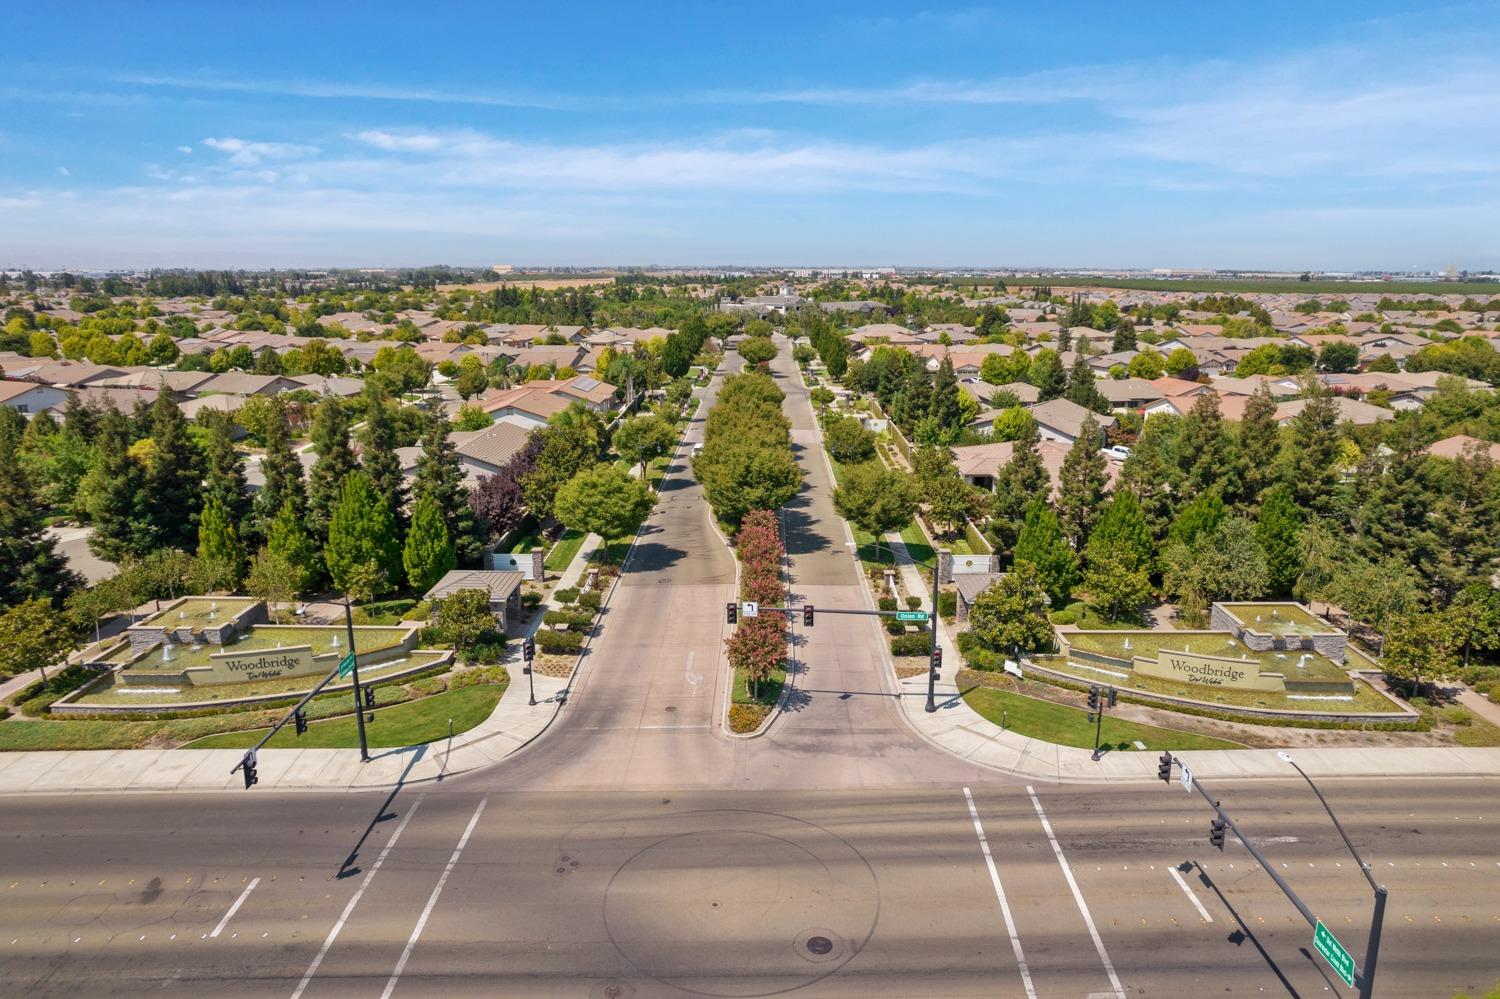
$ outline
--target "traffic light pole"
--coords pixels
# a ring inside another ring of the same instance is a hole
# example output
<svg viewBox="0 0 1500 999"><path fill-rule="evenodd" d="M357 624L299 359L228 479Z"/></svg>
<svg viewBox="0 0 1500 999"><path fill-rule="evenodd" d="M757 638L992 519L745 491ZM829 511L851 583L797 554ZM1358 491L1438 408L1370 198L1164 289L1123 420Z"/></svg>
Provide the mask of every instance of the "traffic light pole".
<svg viewBox="0 0 1500 999"><path fill-rule="evenodd" d="M935 684L937 676L937 661L938 636L937 629L939 589L938 563L933 563L932 568L932 602L929 623L930 638L927 700L924 710L928 713L936 712L935 695Z"/></svg>
<svg viewBox="0 0 1500 999"><path fill-rule="evenodd" d="M365 725L364 706L361 701L361 692L352 620L352 610L347 593L344 601L348 654L353 658L352 673L352 684L356 711L356 715L361 762L370 762Z"/></svg>

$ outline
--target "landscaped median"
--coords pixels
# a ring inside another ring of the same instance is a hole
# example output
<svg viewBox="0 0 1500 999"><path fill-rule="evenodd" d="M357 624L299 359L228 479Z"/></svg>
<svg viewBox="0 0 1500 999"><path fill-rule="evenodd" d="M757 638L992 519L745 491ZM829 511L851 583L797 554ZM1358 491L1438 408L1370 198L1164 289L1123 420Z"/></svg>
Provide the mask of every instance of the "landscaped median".
<svg viewBox="0 0 1500 999"><path fill-rule="evenodd" d="M782 613L770 612L740 619L734 632L726 641L726 655L733 672L727 722L734 733L752 733L765 724L780 699L785 682L788 652L786 619ZM786 594L781 570L785 554L775 514L765 509L746 513L736 537L736 550L740 563L740 599L771 607L785 604Z"/></svg>

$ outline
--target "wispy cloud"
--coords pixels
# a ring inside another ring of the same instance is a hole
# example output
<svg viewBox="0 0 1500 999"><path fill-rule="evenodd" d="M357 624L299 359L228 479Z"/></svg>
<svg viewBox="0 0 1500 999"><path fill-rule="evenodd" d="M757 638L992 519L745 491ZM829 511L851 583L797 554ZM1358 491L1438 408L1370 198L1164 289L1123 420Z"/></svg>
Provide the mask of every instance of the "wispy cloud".
<svg viewBox="0 0 1500 999"><path fill-rule="evenodd" d="M201 142L204 146L226 154L230 163L239 166L254 166L268 159L286 159L316 154L320 150L315 146L281 142L252 141L234 137L208 137Z"/></svg>
<svg viewBox="0 0 1500 999"><path fill-rule="evenodd" d="M525 108L557 108L573 102L572 98L511 94L489 90L451 90L425 87L389 85L358 81L239 79L222 77L149 74L122 74L112 77L113 82L138 86L188 91L234 93L297 97L313 99L366 100Z"/></svg>

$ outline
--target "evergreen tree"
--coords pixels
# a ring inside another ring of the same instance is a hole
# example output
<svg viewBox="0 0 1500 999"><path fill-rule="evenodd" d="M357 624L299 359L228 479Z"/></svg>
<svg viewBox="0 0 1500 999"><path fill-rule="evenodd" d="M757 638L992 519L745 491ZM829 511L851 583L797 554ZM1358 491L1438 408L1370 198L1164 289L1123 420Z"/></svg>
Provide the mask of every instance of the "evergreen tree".
<svg viewBox="0 0 1500 999"><path fill-rule="evenodd" d="M292 449L284 402L280 397L272 397L265 435L266 447L261 462L264 485L257 498L256 505L258 519L265 525L286 505L290 504L298 520L303 520L306 515L306 495L303 477L303 466Z"/></svg>
<svg viewBox="0 0 1500 999"><path fill-rule="evenodd" d="M1094 549L1089 556L1082 582L1091 604L1113 622L1125 617L1136 617L1141 607L1151 595L1150 575L1146 565L1130 547L1095 546L1091 538L1090 548Z"/></svg>
<svg viewBox="0 0 1500 999"><path fill-rule="evenodd" d="M411 527L408 533L403 552L403 563L409 584L413 590L423 594L434 585L449 571L456 567L457 561L453 544L438 503L433 493L420 494L415 504Z"/></svg>
<svg viewBox="0 0 1500 999"><path fill-rule="evenodd" d="M1292 422L1291 448L1292 464L1290 479L1298 505L1317 515L1325 516L1333 514L1338 502L1340 435L1338 426L1339 412L1331 395L1315 388L1305 406Z"/></svg>
<svg viewBox="0 0 1500 999"><path fill-rule="evenodd" d="M291 573L288 583L293 594L307 591L321 578L323 571L322 557L316 543L310 538L294 505L289 501L278 510L268 526L265 551L274 557L277 565L286 567Z"/></svg>
<svg viewBox="0 0 1500 999"><path fill-rule="evenodd" d="M1081 352L1076 358L1070 373L1064 397L1078 405L1098 413L1107 413L1110 408L1109 402L1098 390L1092 370L1087 365L1085 357Z"/></svg>
<svg viewBox="0 0 1500 999"><path fill-rule="evenodd" d="M1414 421L1392 441L1393 446L1382 471L1377 460L1374 468L1361 470L1373 483L1363 490L1364 499L1354 517L1357 533L1355 544L1360 554L1371 560L1392 557L1400 558L1419 570L1435 557L1436 539L1428 528L1429 515L1435 499L1422 472L1425 459L1423 443Z"/></svg>
<svg viewBox="0 0 1500 999"><path fill-rule="evenodd" d="M1039 432L1034 422L1029 423L1024 434L1015 441L1011 460L1001 468L995 478L994 516L987 528L1000 553L1010 553L1014 547L1028 504L1036 499L1048 497L1052 490L1052 483L1039 452Z"/></svg>
<svg viewBox="0 0 1500 999"><path fill-rule="evenodd" d="M956 434L963 426L957 381L951 359L945 356L941 362L934 378L928 414L944 430Z"/></svg>
<svg viewBox="0 0 1500 999"><path fill-rule="evenodd" d="M145 485L145 467L130 454L130 427L127 418L111 407L105 411L99 422L97 460L79 488L88 495L88 513L94 530L88 541L91 551L102 559L116 563L146 555L153 547L153 534Z"/></svg>
<svg viewBox="0 0 1500 999"><path fill-rule="evenodd" d="M1242 506L1250 510L1256 510L1263 500L1262 495L1280 476L1280 428L1276 419L1276 404L1267 387L1263 383L1246 403L1239 432L1239 450L1242 461L1243 480L1241 492Z"/></svg>
<svg viewBox="0 0 1500 999"><path fill-rule="evenodd" d="M1268 575L1268 586L1271 594L1280 597L1289 596L1303 571L1302 538L1303 513L1296 506L1290 486L1278 484L1265 493L1262 499L1255 533L1257 541L1265 553Z"/></svg>
<svg viewBox="0 0 1500 999"><path fill-rule="evenodd" d="M336 398L328 397L319 402L312 421L311 438L318 457L310 472L307 483L307 520L309 532L316 538L326 539L329 521L336 506L344 477L358 467L349 440L350 421L346 407Z"/></svg>
<svg viewBox="0 0 1500 999"><path fill-rule="evenodd" d="M1041 582L1055 607L1065 604L1078 580L1078 557L1062 536L1057 515L1041 500L1033 500L1026 508L1025 520L1018 534L1014 555L1016 562L1028 562L1036 568Z"/></svg>
<svg viewBox="0 0 1500 999"><path fill-rule="evenodd" d="M248 527L251 510L251 498L247 488L242 459L230 436L230 421L226 414L204 411L215 414L205 421L209 431L208 441L205 451L206 464L203 491L204 507L215 501L223 508L231 524L243 535Z"/></svg>
<svg viewBox="0 0 1500 999"><path fill-rule="evenodd" d="M1212 534L1227 515L1224 505L1217 493L1208 491L1179 510L1168 532L1167 544L1180 544L1193 548L1202 537Z"/></svg>
<svg viewBox="0 0 1500 999"><path fill-rule="evenodd" d="M1169 417L1156 416L1147 420L1145 427L1122 466L1115 492L1127 490L1135 495L1143 518L1153 537L1159 542L1165 538L1172 519L1174 508L1174 495L1172 485L1172 469L1166 457L1163 430L1169 426Z"/></svg>
<svg viewBox="0 0 1500 999"><path fill-rule="evenodd" d="M0 434L0 606L7 606L35 598L49 601L59 609L67 596L83 584L83 580L68 568L67 560L56 551L56 540L46 533L43 508L37 501L28 475L18 457L16 440L12 434Z"/></svg>
<svg viewBox="0 0 1500 999"><path fill-rule="evenodd" d="M145 485L148 495L155 546L188 549L196 542L198 513L201 507L203 475L197 448L187 434L186 423L180 408L167 391L160 391L151 409L151 436L154 446L146 471Z"/></svg>
<svg viewBox="0 0 1500 999"><path fill-rule="evenodd" d="M1064 537L1076 552L1083 549L1103 501L1108 481L1105 460L1098 447L1099 427L1091 414L1086 418L1079 435L1066 456L1060 471L1057 501L1058 518Z"/></svg>
<svg viewBox="0 0 1500 999"><path fill-rule="evenodd" d="M367 471L355 471L345 478L339 501L330 522L328 541L324 549L325 560L335 588L364 601L399 586L402 572L402 551L396 535L394 517L385 497L378 492Z"/></svg>
<svg viewBox="0 0 1500 999"><path fill-rule="evenodd" d="M1444 606L1470 583L1491 581L1500 563L1500 470L1482 448L1449 462L1434 461L1432 474L1438 498L1432 507L1430 525L1434 540L1430 562L1418 568L1438 594L1438 602Z"/></svg>
<svg viewBox="0 0 1500 999"><path fill-rule="evenodd" d="M477 564L482 553L483 541L456 451L449 435L449 424L440 416L435 416L429 423L424 436L413 489L416 497L430 496L436 501L450 535L459 565L469 566Z"/></svg>
<svg viewBox="0 0 1500 999"><path fill-rule="evenodd" d="M1195 400L1191 409L1181 422L1178 437L1178 457L1184 496L1189 499L1211 490L1217 491L1221 496L1234 495L1238 479L1230 441L1224 430L1217 392L1202 392Z"/></svg>
<svg viewBox="0 0 1500 999"><path fill-rule="evenodd" d="M398 539L404 534L406 500L407 496L400 460L396 453L397 442L396 429L389 404L383 395L367 393L366 417L362 440L361 465L378 494L390 510Z"/></svg>
<svg viewBox="0 0 1500 999"><path fill-rule="evenodd" d="M234 590L243 576L245 568L245 552L227 511L217 500L209 500L203 509L198 528L197 556L205 579L211 583L210 589Z"/></svg>
<svg viewBox="0 0 1500 999"><path fill-rule="evenodd" d="M1154 562L1156 541L1144 516L1137 495L1129 489L1117 488L1104 508L1090 533L1084 552L1085 562L1092 563L1101 558L1105 551L1124 552L1128 554L1131 564L1149 570Z"/></svg>
<svg viewBox="0 0 1500 999"><path fill-rule="evenodd" d="M1129 320L1123 320L1115 331L1111 349L1112 353L1118 353L1130 351L1137 349L1137 341L1135 327Z"/></svg>
<svg viewBox="0 0 1500 999"><path fill-rule="evenodd" d="M1067 375L1056 352L1044 347L1032 358L1027 377L1028 381L1038 389L1040 401L1045 401L1062 396L1067 386Z"/></svg>

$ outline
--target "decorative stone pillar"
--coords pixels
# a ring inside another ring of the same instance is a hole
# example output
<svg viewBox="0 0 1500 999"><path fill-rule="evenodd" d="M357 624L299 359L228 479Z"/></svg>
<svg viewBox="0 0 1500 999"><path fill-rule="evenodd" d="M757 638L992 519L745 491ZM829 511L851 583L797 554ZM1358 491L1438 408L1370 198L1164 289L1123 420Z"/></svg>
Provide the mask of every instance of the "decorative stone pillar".
<svg viewBox="0 0 1500 999"><path fill-rule="evenodd" d="M953 584L953 557L950 549L944 548L938 551L939 580L943 583Z"/></svg>

